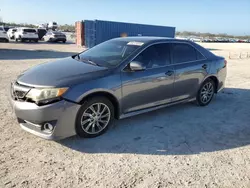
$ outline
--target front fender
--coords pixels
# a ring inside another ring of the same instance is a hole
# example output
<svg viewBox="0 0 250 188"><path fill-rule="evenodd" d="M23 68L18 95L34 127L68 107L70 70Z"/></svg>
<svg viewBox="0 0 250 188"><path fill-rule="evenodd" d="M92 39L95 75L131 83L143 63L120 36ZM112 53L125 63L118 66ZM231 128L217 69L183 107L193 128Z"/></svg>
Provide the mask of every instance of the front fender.
<svg viewBox="0 0 250 188"><path fill-rule="evenodd" d="M104 92L112 95L118 100L120 100L122 95L121 90L121 81L120 76L119 74L116 74L101 78L94 80L89 80L80 84L75 85L71 87L70 88L65 94L63 97L64 98L68 100L72 101L76 103L80 103L82 100L82 99L91 94L96 93Z"/></svg>

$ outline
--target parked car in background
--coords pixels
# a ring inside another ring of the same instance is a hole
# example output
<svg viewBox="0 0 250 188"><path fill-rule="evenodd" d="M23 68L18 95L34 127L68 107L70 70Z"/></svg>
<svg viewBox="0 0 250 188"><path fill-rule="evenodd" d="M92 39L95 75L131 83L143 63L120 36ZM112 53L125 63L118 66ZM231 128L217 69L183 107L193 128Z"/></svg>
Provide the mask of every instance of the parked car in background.
<svg viewBox="0 0 250 188"><path fill-rule="evenodd" d="M47 31L45 28L38 28L37 31L38 35L38 39L41 40L42 40L45 35L46 35Z"/></svg>
<svg viewBox="0 0 250 188"><path fill-rule="evenodd" d="M11 26L3 26L3 27L6 32L11 28L13 27Z"/></svg>
<svg viewBox="0 0 250 188"><path fill-rule="evenodd" d="M61 42L65 43L67 39L66 40L66 35L61 32L57 31L48 31L44 37L43 36L44 41L51 42Z"/></svg>
<svg viewBox="0 0 250 188"><path fill-rule="evenodd" d="M38 136L48 139L60 139L77 134L82 137L95 137L104 133L110 126L113 122L114 118L120 119L147 112L175 104L194 101L200 106L205 106L209 104L213 98L214 94L223 89L225 82L227 71L227 61L222 57L217 56L199 45L190 41L156 37L124 37L110 40L93 47L79 54L53 62L38 65L22 73L11 85L11 102L21 127L25 130Z"/></svg>
<svg viewBox="0 0 250 188"><path fill-rule="evenodd" d="M9 42L9 39L7 33L2 25L1 27L0 25L0 41L7 42Z"/></svg>
<svg viewBox="0 0 250 188"><path fill-rule="evenodd" d="M38 34L36 30L37 29L29 28L18 28L16 32L15 33L15 40L18 41L22 41L20 42L27 41L31 41L38 42Z"/></svg>
<svg viewBox="0 0 250 188"><path fill-rule="evenodd" d="M7 32L7 34L9 38L10 39L14 39L15 37L15 33L17 30L17 28L10 28Z"/></svg>

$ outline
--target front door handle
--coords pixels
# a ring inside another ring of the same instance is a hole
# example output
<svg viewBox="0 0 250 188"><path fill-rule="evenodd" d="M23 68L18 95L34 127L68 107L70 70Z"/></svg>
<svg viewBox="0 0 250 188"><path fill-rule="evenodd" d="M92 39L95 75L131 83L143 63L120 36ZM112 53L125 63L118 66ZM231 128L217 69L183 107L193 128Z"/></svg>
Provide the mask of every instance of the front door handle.
<svg viewBox="0 0 250 188"><path fill-rule="evenodd" d="M202 66L203 69L207 69L207 64L205 64L203 65Z"/></svg>
<svg viewBox="0 0 250 188"><path fill-rule="evenodd" d="M174 72L175 71L170 70L166 72L165 75L170 76L172 76Z"/></svg>

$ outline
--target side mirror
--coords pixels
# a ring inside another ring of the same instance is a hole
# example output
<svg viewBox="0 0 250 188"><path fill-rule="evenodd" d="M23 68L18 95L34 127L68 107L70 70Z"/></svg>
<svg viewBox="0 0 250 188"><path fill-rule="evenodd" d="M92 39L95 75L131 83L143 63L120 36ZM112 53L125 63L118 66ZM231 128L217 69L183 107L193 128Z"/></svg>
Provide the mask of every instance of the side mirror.
<svg viewBox="0 0 250 188"><path fill-rule="evenodd" d="M135 61L131 61L133 62L130 62L129 66L132 71L142 71L146 69L145 65L144 67L143 64L141 62Z"/></svg>

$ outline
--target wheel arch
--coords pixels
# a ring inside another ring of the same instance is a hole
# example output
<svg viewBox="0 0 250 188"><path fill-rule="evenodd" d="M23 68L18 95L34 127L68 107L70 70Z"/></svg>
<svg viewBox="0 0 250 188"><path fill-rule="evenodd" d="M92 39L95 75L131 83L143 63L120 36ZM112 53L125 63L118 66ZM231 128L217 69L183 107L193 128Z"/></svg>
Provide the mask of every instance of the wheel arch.
<svg viewBox="0 0 250 188"><path fill-rule="evenodd" d="M219 80L218 79L215 75L210 75L204 79L202 83L203 83L207 80L209 79L213 80L213 81L215 85L215 93L219 92L218 91Z"/></svg>
<svg viewBox="0 0 250 188"><path fill-rule="evenodd" d="M95 91L90 93L89 93L83 96L80 100L79 104L84 104L84 102L90 98L97 97L97 96L101 96L106 98L110 100L110 101L113 105L114 106L114 110L115 114L114 115L116 119L119 119L120 113L120 104L118 100L115 96L115 95L107 91Z"/></svg>

